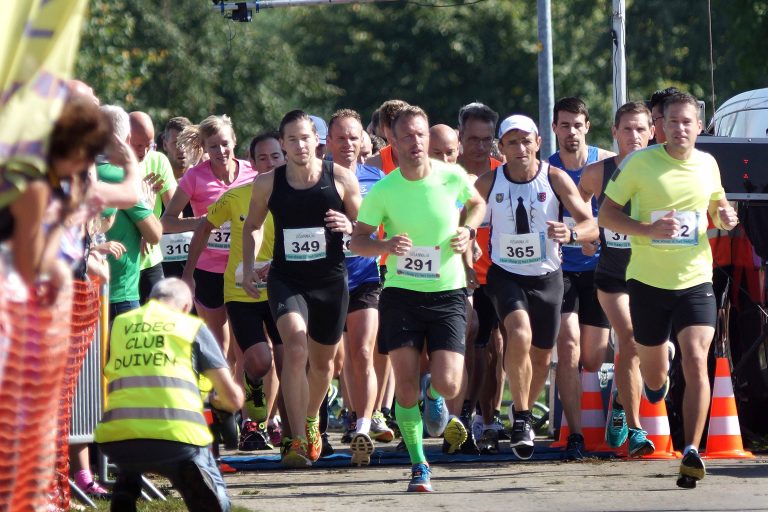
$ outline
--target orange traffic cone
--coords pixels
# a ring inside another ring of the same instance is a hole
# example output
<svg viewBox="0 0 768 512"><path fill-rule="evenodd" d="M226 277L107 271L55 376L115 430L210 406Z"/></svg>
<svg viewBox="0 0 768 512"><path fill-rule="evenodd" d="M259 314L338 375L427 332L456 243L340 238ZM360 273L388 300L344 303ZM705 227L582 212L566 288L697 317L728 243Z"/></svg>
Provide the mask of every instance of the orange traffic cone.
<svg viewBox="0 0 768 512"><path fill-rule="evenodd" d="M717 459L744 458L755 458L752 453L743 449L738 416L731 379L728 359L720 356L716 361L716 369L706 449L704 453L704 458Z"/></svg>
<svg viewBox="0 0 768 512"><path fill-rule="evenodd" d="M644 396L642 396L639 410L640 424L647 433L647 438L653 442L656 448L654 452L638 458L647 459L671 459L682 458L680 452L675 452L670 433L670 428L666 406L664 400L652 405Z"/></svg>
<svg viewBox="0 0 768 512"><path fill-rule="evenodd" d="M602 396L598 373L582 372L581 377L582 392L581 399L581 412L582 432L585 442L585 450L590 451L598 451L603 443L606 418L603 411ZM567 447L567 439L570 434L570 429L563 411L559 439L549 446L556 448Z"/></svg>

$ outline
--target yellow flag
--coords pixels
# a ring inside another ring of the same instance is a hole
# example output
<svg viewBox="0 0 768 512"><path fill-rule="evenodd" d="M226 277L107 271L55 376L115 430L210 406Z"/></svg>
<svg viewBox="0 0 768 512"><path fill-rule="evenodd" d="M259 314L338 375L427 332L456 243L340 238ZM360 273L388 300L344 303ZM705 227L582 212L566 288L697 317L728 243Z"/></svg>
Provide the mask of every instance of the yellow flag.
<svg viewBox="0 0 768 512"><path fill-rule="evenodd" d="M28 179L44 175L46 171L45 155L47 150L47 140L66 96L66 81L71 78L75 58L77 53L87 0L15 0L2 7L3 13L0 19L0 207L5 206L17 196Z"/></svg>

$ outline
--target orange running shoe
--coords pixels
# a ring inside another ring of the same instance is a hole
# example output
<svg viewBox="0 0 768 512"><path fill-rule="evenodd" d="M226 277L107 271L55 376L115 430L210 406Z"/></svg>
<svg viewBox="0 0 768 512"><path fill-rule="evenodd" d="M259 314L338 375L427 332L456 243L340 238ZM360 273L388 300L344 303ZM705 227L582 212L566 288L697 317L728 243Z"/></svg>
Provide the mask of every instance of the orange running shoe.
<svg viewBox="0 0 768 512"><path fill-rule="evenodd" d="M306 435L308 447L308 453L309 459L313 462L317 461L320 457L322 449L322 441L319 429L319 419L307 417L306 424Z"/></svg>
<svg viewBox="0 0 768 512"><path fill-rule="evenodd" d="M307 441L303 438L298 437L293 439L286 453L281 462L285 466L291 468L302 468L311 467L312 463L307 453Z"/></svg>

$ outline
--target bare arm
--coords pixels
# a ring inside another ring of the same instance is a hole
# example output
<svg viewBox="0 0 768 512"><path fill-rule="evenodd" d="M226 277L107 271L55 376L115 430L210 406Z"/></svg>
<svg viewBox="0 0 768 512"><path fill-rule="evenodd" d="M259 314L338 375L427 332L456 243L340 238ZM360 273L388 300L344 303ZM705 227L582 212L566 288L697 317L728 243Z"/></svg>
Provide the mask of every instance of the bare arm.
<svg viewBox="0 0 768 512"><path fill-rule="evenodd" d="M603 185L602 180L604 169L604 161L599 161L587 166L583 172L578 185L577 188L584 202L590 202L593 197L598 197L601 195L602 185Z"/></svg>
<svg viewBox="0 0 768 512"><path fill-rule="evenodd" d="M208 239L211 231L216 227L206 220L205 222L201 222L195 230L189 246L187 261L184 267L182 278L190 287L194 292L194 283L193 274L200 256L204 249L206 248Z"/></svg>
<svg viewBox="0 0 768 512"><path fill-rule="evenodd" d="M94 173L85 201L96 210L101 210L106 207L114 207L120 209L130 208L140 200L140 188L141 176L138 162L133 152L126 142L114 138L108 149L109 162L124 169L124 177L122 183L109 183L98 181Z"/></svg>
<svg viewBox="0 0 768 512"><path fill-rule="evenodd" d="M714 225L719 229L728 230L735 228L739 221L736 211L734 209L725 196L719 200L710 202L708 209L709 213Z"/></svg>
<svg viewBox="0 0 768 512"><path fill-rule="evenodd" d="M268 202L272 192L274 173L270 172L265 174L260 174L254 181L252 187L252 194L248 214L243 226L243 252L242 256L243 272L243 289L251 296L258 298L261 293L254 285L255 272L254 267L255 256L261 247L262 237L261 229L268 213Z"/></svg>
<svg viewBox="0 0 768 512"><path fill-rule="evenodd" d="M210 379L216 392L216 396L214 407L234 413L236 411L241 408L244 402L244 397L243 392L239 385L234 381L228 368L218 368L216 369L210 369L203 372L206 377Z"/></svg>
<svg viewBox="0 0 768 512"><path fill-rule="evenodd" d="M555 192L571 214L576 223L573 230L569 230L563 223L549 221L550 229L550 237L562 243L570 241L572 231L578 232L578 242L590 242L596 240L599 236L598 226L592 215L590 203L585 202L571 178L563 171L557 168L550 167L550 179Z"/></svg>
<svg viewBox="0 0 768 512"><path fill-rule="evenodd" d="M189 202L190 198L184 190L179 187L177 187L161 218L164 233L177 233L189 231L194 231L203 221L204 217L180 218L183 210Z"/></svg>
<svg viewBox="0 0 768 512"><path fill-rule="evenodd" d="M26 190L11 204L10 209L15 222L12 240L14 267L27 285L31 285L37 279L41 269L45 244L45 235L42 226L43 217L50 195L50 186L44 181L37 180L28 184Z"/></svg>
<svg viewBox="0 0 768 512"><path fill-rule="evenodd" d="M389 253L401 256L408 252L412 245L411 241L406 234L402 234L396 235L388 239L383 239L371 238L371 236L378 227L372 226L361 222L357 222L354 227L350 244L350 250L356 254L363 256L370 257L377 256L384 253Z"/></svg>
<svg viewBox="0 0 768 512"><path fill-rule="evenodd" d="M145 241L150 244L158 244L162 235L162 226L159 220L152 214L135 224Z"/></svg>
<svg viewBox="0 0 768 512"><path fill-rule="evenodd" d="M679 231L680 225L679 221L674 218L674 210L669 213L652 224L638 221L631 218L621 210L624 207L606 196L599 211L598 219L600 226L610 229L615 232L627 234L631 236L641 236L654 239L669 239L675 237Z"/></svg>

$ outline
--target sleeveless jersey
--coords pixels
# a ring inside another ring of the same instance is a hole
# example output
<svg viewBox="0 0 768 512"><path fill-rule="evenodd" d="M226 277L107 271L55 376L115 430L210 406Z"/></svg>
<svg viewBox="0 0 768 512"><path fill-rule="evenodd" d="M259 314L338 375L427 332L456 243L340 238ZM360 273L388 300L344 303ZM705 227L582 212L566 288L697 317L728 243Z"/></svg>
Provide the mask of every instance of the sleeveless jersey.
<svg viewBox="0 0 768 512"><path fill-rule="evenodd" d="M286 175L287 170L285 165L275 169L273 190L268 202L268 207L273 216L275 232L273 259L271 270L291 280L307 284L322 282L345 276L345 272L342 233L332 231L325 226L325 212L330 209L344 212L343 202L336 188L333 173L333 162L323 161L322 172L318 182L309 188L303 190L295 189L289 185Z"/></svg>
<svg viewBox="0 0 768 512"><path fill-rule="evenodd" d="M601 244L600 255L595 272L622 279L625 279L626 269L630 259L631 253L629 236L611 231L600 227L600 240ZM601 206L605 197L605 189L617 167L616 162L616 157L612 157L603 161L603 177L601 195L597 198L598 206ZM622 210L625 214L629 215L631 211L631 206L628 202Z"/></svg>
<svg viewBox="0 0 768 512"><path fill-rule="evenodd" d="M515 182L507 176L506 165L497 169L487 200L490 219L490 251L492 263L513 274L533 276L543 275L557 270L561 265L561 260L559 243L547 237L547 221L557 221L559 217L560 202L553 189L549 179L549 164L541 162L538 172L529 182ZM528 216L529 234L518 234L515 217L520 198Z"/></svg>
<svg viewBox="0 0 768 512"><path fill-rule="evenodd" d="M600 249L594 256L587 256L583 254L581 244L577 242L571 244L567 243L562 245L562 256L563 258L562 267L564 271L580 272L585 271L594 270L600 255ZM566 169L560 157L559 151L549 157L549 163L554 166L563 169L572 179L577 186L584 168L588 165L598 161L599 148L592 146L588 146L588 155L584 167L574 170ZM575 223L570 213L563 206L562 216L563 222L567 224L570 229ZM597 217L598 209L598 205L596 200L593 196L592 203L592 212L594 217Z"/></svg>

